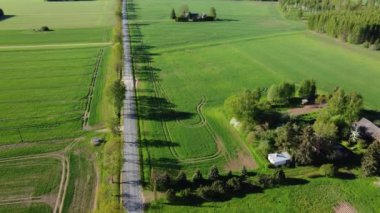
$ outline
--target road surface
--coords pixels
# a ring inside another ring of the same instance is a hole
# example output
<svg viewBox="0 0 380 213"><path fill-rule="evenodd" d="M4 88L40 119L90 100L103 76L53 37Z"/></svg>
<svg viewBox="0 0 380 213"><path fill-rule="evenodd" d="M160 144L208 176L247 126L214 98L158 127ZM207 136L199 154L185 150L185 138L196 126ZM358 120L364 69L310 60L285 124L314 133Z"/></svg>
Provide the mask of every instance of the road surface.
<svg viewBox="0 0 380 213"><path fill-rule="evenodd" d="M121 179L122 201L124 206L129 213L143 213L143 203L140 170L138 143L138 136L135 95L135 85L132 70L130 46L130 42L128 29L127 12L127 7L126 0L123 0L122 5L122 10L123 20L122 24L124 56L124 63L123 78L126 88L123 113L124 124L123 127L124 142L123 155L123 164L121 174Z"/></svg>

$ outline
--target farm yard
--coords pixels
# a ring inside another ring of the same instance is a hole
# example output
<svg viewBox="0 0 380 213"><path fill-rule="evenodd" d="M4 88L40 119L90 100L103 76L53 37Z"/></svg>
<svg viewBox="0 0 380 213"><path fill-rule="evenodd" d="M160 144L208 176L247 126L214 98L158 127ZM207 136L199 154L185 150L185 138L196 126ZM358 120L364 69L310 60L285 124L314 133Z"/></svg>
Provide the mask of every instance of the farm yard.
<svg viewBox="0 0 380 213"><path fill-rule="evenodd" d="M128 3L131 35L140 119L141 152L144 162L142 166L147 192L147 197L151 197L148 191L152 190L150 183L152 177L163 171L176 174L182 169L190 178L196 169L200 169L203 174L207 174L211 166L216 165L224 174L231 170L238 173L244 165L251 171L265 171L266 161L229 123L224 111L223 105L226 98L246 89L265 88L282 81L299 82L305 79L315 79L318 83L318 93L328 93L338 86L348 91L356 91L363 95L365 108L376 109L380 107L379 96L377 92L377 82L379 78L380 53L354 45L346 44L323 35L307 31L305 21L285 19L276 2L230 1L202 1L180 2L172 0L165 0L158 3L151 0L133 0ZM375 186L373 178L359 178L360 174L357 170L350 171L358 178L311 178L312 174L318 173L318 167L299 167L295 169L285 169L287 176L291 178L303 178L303 182L279 188L268 189L263 192L246 195L223 202L207 202L200 205L174 204L162 199L152 203L147 212L230 212L231 208L244 212L256 211L260 212L287 211L328 212L341 203L348 202L359 212L370 212L380 208L375 199L380 197L380 191ZM207 12L209 7L215 7L220 21L199 23L178 23L170 20L170 12L173 7L177 11L182 4L188 4L191 11Z"/></svg>
<svg viewBox="0 0 380 213"><path fill-rule="evenodd" d="M94 157L96 152L100 153L102 149L94 149L90 142L90 138L100 134L94 131L104 128L107 112L105 93L106 81L113 76L107 78L109 60L112 47L112 30L115 24L116 1L109 0L70 2L49 2L42 0L24 0L18 1L0 0L0 4L7 18L0 20L0 72L1 76L0 85L0 167L1 178L0 189L1 193L0 212L83 212L98 208L95 198L98 186L100 182L96 165L102 159ZM41 31L45 25L49 30Z"/></svg>

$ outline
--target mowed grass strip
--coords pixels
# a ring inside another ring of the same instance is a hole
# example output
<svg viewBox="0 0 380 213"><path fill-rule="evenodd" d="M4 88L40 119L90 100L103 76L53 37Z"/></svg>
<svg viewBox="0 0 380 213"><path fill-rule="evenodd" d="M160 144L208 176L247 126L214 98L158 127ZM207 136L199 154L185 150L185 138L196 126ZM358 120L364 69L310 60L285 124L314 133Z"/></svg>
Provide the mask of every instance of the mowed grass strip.
<svg viewBox="0 0 380 213"><path fill-rule="evenodd" d="M82 122L82 118L92 75L99 48L83 48L81 49L39 50L21 51L12 51L0 52L2 54L0 72L2 76L0 80L0 131L2 135L0 140L0 144L6 144L24 141L34 141L61 138L75 137L80 135Z"/></svg>
<svg viewBox="0 0 380 213"><path fill-rule="evenodd" d="M52 158L41 158L37 159L28 159L16 160L5 162L0 162L0 199L4 201L5 200L23 198L36 197L52 193L53 194L58 192L58 189L61 178L62 169L60 160Z"/></svg>

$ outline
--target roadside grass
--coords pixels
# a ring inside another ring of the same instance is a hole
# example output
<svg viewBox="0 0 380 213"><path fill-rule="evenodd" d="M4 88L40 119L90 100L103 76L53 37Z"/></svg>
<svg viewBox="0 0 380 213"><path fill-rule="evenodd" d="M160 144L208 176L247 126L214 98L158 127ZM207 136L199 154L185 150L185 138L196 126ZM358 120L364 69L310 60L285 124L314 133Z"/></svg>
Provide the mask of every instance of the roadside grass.
<svg viewBox="0 0 380 213"><path fill-rule="evenodd" d="M98 48L84 48L80 49L38 50L6 51L4 55L0 60L1 65L0 72L2 76L0 83L0 118L1 116L0 129L1 135L0 144L5 144L18 143L28 141L43 141L57 139L73 138L82 135L82 118L86 101L86 97L88 90L96 59Z"/></svg>
<svg viewBox="0 0 380 213"><path fill-rule="evenodd" d="M12 199L34 197L50 194L57 194L61 176L61 162L57 159L46 157L48 158L32 159L21 159L4 162L0 162L0 198L2 201Z"/></svg>
<svg viewBox="0 0 380 213"><path fill-rule="evenodd" d="M144 180L149 183L151 170L164 170L174 175L180 170L184 170L190 176L197 167L206 175L211 165L216 164L224 173L230 157L234 158L239 150L247 148L260 168L266 167L266 159L250 144L245 144L238 132L229 125L229 121L223 112L223 103L227 97L243 90L269 86L282 81L290 81L299 82L305 79L313 79L317 81L319 91L331 91L338 85L348 91L357 91L364 96L366 108L380 108L379 96L377 92L377 82L379 78L380 54L353 45L349 45L306 31L305 22L285 19L278 9L277 3L269 2L234 1L205 1L195 0L188 4L192 12L207 12L210 7L215 7L221 21L205 23L177 23L169 19L171 8L176 8L185 3L172 0L164 0L159 3L149 0L135 0L129 2L130 25L136 78L138 85L137 93L140 118L141 153L143 157ZM374 199L379 196L379 191L374 187L372 179L357 177L353 180L320 178L311 179L307 176L317 173L319 168L309 167L299 167L285 170L288 176L301 180L292 185L267 190L263 193L252 194L225 202L205 203L200 206L183 206L165 203L164 199L151 205L147 212L231 212L231 209L241 212L330 212L333 206L340 202L346 201L352 204L360 212L370 212L380 208ZM201 131L205 127L199 124L199 111L197 107L204 96L207 100L201 111L214 135L219 136L225 148L225 153L220 158L203 160L186 163L182 159L200 158L216 151L214 140ZM269 172L269 169L258 169L262 172ZM173 148L178 152L173 154ZM149 111L161 112L156 114Z"/></svg>
<svg viewBox="0 0 380 213"><path fill-rule="evenodd" d="M0 212L4 212L21 213L49 213L53 211L49 205L40 203L33 203L31 204L20 204L4 205L0 205Z"/></svg>

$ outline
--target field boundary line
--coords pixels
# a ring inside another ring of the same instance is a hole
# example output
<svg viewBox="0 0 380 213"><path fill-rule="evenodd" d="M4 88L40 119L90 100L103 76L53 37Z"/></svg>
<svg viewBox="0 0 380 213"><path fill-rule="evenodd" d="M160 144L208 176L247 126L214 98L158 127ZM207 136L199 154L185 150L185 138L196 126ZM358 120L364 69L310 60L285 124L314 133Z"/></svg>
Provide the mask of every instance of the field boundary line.
<svg viewBox="0 0 380 213"><path fill-rule="evenodd" d="M86 95L87 99L85 110L83 117L83 129L87 129L89 126L89 121L91 108L91 104L93 100L93 97L96 83L98 74L99 72L99 68L101 65L103 60L104 52L104 48L103 48L99 50L99 51L95 65L91 82L87 96Z"/></svg>
<svg viewBox="0 0 380 213"><path fill-rule="evenodd" d="M31 45L10 45L4 46L0 45L0 51L11 51L15 50L34 49L41 49L60 48L74 48L89 47L108 46L112 44L111 42L95 42L93 43L71 43L55 44L51 44Z"/></svg>

